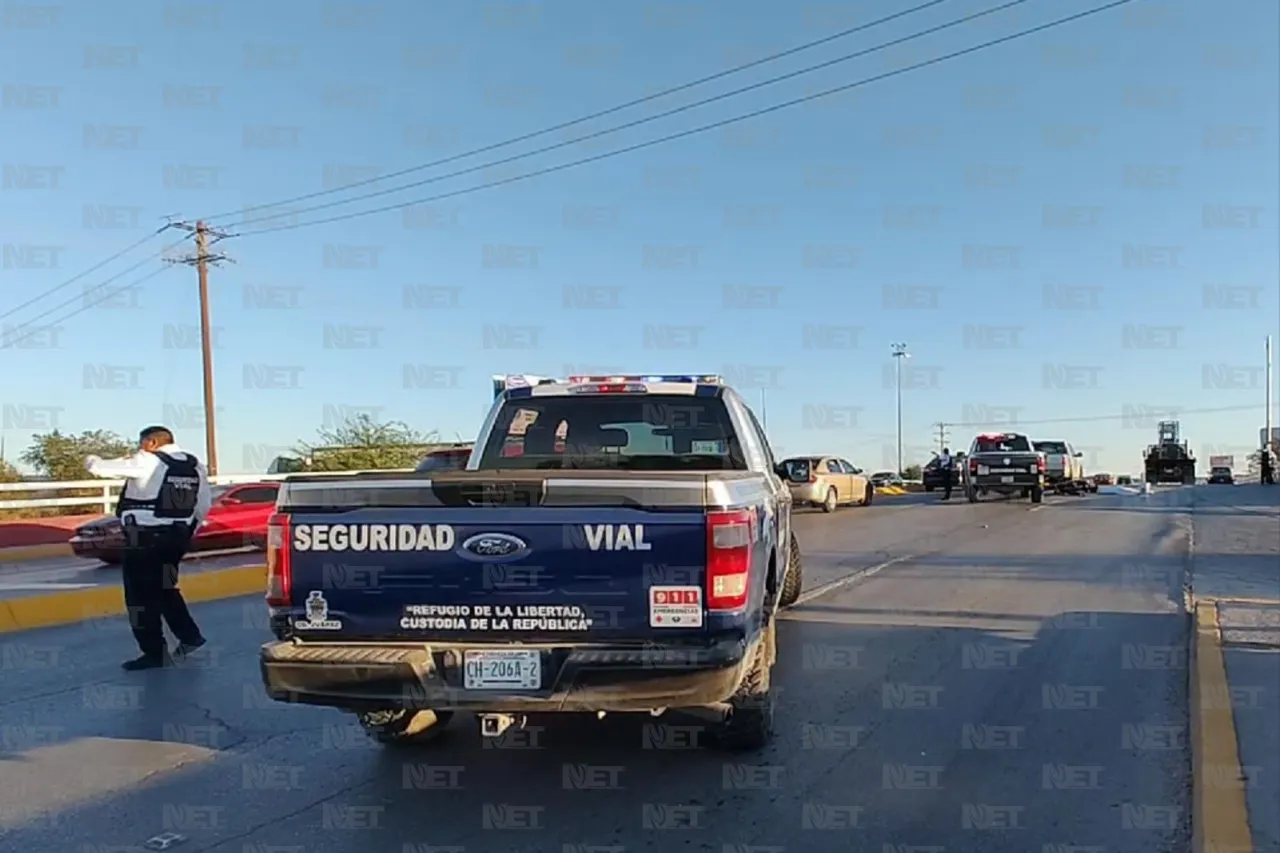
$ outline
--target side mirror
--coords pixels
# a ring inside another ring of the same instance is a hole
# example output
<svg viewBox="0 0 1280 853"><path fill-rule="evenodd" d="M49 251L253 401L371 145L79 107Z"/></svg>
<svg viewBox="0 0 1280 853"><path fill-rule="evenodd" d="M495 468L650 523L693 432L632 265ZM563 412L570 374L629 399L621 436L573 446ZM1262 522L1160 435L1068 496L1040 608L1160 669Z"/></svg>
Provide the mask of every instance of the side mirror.
<svg viewBox="0 0 1280 853"><path fill-rule="evenodd" d="M852 470L855 475L860 475L864 473L864 469L854 467Z"/></svg>
<svg viewBox="0 0 1280 853"><path fill-rule="evenodd" d="M1083 458L1083 452L1077 452L1073 454L1074 458Z"/></svg>
<svg viewBox="0 0 1280 853"><path fill-rule="evenodd" d="M774 467L774 474L784 481L790 480L790 472L784 463L777 463Z"/></svg>

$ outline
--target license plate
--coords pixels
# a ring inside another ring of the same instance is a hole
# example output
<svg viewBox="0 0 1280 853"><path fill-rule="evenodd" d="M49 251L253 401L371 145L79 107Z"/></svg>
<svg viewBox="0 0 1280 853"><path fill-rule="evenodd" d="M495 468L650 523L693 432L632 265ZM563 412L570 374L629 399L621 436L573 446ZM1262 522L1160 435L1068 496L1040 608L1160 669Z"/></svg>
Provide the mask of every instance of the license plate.
<svg viewBox="0 0 1280 853"><path fill-rule="evenodd" d="M541 685L541 656L538 651L490 650L464 652L464 687L469 690L516 689L539 689Z"/></svg>
<svg viewBox="0 0 1280 853"><path fill-rule="evenodd" d="M979 465L977 470L979 475L986 475L990 473L989 466Z"/></svg>
<svg viewBox="0 0 1280 853"><path fill-rule="evenodd" d="M1014 476L1001 476L1001 482L1005 484L1010 484L1014 482Z"/></svg>

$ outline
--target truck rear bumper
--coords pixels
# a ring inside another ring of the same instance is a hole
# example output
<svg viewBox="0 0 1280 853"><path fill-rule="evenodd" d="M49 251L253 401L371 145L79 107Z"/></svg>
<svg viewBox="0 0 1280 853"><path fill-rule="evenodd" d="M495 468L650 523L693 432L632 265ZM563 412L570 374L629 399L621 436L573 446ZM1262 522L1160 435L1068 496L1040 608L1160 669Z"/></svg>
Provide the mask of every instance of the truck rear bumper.
<svg viewBox="0 0 1280 853"><path fill-rule="evenodd" d="M742 641L728 641L710 646L690 647L641 645L623 646L520 647L542 652L543 689L526 691L510 689L482 690L463 688L462 660L464 651L486 648L476 644L320 644L283 641L263 644L259 662L267 695L277 701L342 708L355 711L395 709L523 713L570 712L640 712L662 707L687 707L720 703L734 694L744 677L749 659Z"/></svg>
<svg viewBox="0 0 1280 853"><path fill-rule="evenodd" d="M1004 475L996 475L976 476L971 478L971 485L977 489L998 492L1014 491L1036 487L1044 487L1045 483L1041 477L1028 474L1006 474ZM1011 480L1011 482L1005 482L1005 478Z"/></svg>

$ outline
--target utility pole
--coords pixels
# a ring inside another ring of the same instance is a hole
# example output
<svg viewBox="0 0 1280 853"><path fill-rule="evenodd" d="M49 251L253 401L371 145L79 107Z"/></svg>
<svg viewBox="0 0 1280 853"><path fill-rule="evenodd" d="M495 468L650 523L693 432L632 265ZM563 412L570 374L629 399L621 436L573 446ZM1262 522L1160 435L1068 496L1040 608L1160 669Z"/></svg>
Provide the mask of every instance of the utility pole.
<svg viewBox="0 0 1280 853"><path fill-rule="evenodd" d="M939 453L947 446L949 438L947 434L948 423L939 422L934 425L939 433L937 438Z"/></svg>
<svg viewBox="0 0 1280 853"><path fill-rule="evenodd" d="M1265 354L1266 362L1265 376L1266 380L1264 435L1261 449L1263 454L1270 454L1273 445L1272 420L1272 391L1273 387L1272 372L1272 339L1269 334L1266 338Z"/></svg>
<svg viewBox="0 0 1280 853"><path fill-rule="evenodd" d="M230 236L210 229L201 219L193 226L183 222L172 223L172 226L193 233L196 249L193 255L177 258L170 261L196 267L198 274L198 296L200 313L205 429L205 462L210 476L217 474L217 457L214 388L212 362L212 331L210 321L208 285L208 265L232 260L223 254L211 254L208 250L210 236L216 241Z"/></svg>
<svg viewBox="0 0 1280 853"><path fill-rule="evenodd" d="M910 358L906 343L892 343L891 352L895 362L896 386L897 441L897 475L903 476L902 416L902 375L901 368L902 358Z"/></svg>
<svg viewBox="0 0 1280 853"><path fill-rule="evenodd" d="M1272 353L1272 339L1269 334L1266 338L1265 350L1266 366L1265 374L1266 378L1264 446L1269 446L1272 439L1272 368L1273 364Z"/></svg>

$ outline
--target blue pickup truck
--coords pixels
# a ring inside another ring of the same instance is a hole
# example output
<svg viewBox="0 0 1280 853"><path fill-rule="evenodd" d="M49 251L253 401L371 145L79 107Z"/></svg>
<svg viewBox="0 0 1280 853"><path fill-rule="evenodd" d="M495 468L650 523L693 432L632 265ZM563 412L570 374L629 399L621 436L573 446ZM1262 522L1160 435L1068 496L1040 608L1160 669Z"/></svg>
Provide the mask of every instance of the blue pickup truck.
<svg viewBox="0 0 1280 853"><path fill-rule="evenodd" d="M714 376L580 377L505 390L495 399L465 470L299 477L285 481L269 528L267 601L274 640L261 647L260 662L266 692L275 700L333 707L354 713L370 736L389 744L427 739L460 711L476 713L482 735L494 737L540 713L681 713L702 716L719 746L743 750L762 747L772 735L776 613L798 601L802 582L800 550L791 530L791 497L759 422L740 396Z"/></svg>

